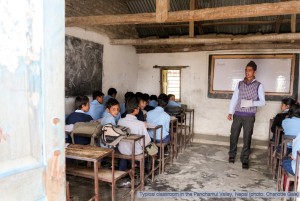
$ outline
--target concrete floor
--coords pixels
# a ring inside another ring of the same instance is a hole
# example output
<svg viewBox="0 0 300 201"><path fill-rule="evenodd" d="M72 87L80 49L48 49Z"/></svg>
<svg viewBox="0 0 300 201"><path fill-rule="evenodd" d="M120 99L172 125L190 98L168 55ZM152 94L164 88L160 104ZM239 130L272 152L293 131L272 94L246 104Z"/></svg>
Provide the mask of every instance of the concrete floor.
<svg viewBox="0 0 300 201"><path fill-rule="evenodd" d="M146 181L145 191L186 191L201 192L205 191L210 192L222 191L231 192L235 191L240 192L244 191L253 192L261 191L265 192L268 191L272 192L276 191L276 182L272 178L267 168L266 149L252 149L249 170L244 170L238 156L236 161L233 165L228 163L228 146L207 144L194 143L181 153L172 165L168 163L165 173L156 176L153 183ZM86 200L93 195L93 180L67 176L67 178L70 182L70 186L71 200L75 201L82 200ZM163 200L216 200L216 198L202 198L198 197L180 198L139 198L136 193L136 201ZM100 200L111 200L111 188L108 184L101 182L100 187ZM123 198L122 195L130 190L129 188L117 188L117 200L129 200L130 196ZM237 198L231 199L220 198L217 200L250 200L243 198ZM274 200L276 199L256 198L252 200ZM241 151L239 147L238 154Z"/></svg>

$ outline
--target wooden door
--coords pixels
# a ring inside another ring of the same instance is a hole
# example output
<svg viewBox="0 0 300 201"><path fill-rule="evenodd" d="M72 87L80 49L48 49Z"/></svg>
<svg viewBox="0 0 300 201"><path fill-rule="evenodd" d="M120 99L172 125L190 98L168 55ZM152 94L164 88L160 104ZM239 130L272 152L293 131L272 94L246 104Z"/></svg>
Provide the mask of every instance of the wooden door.
<svg viewBox="0 0 300 201"><path fill-rule="evenodd" d="M38 200L65 200L65 167L64 144L64 34L64 1L56 0L46 1L2 0L0 4L1 10L0 24L1 29L0 56L0 77L1 83L0 108L0 200L6 201L15 200L29 201Z"/></svg>

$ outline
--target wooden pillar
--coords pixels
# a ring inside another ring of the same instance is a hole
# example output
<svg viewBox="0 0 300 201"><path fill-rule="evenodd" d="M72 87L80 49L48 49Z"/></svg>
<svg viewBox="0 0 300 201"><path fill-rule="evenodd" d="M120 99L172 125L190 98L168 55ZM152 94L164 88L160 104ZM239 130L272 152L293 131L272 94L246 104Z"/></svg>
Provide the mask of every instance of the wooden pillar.
<svg viewBox="0 0 300 201"><path fill-rule="evenodd" d="M161 23L166 21L168 17L168 13L170 8L170 0L156 0L156 22Z"/></svg>

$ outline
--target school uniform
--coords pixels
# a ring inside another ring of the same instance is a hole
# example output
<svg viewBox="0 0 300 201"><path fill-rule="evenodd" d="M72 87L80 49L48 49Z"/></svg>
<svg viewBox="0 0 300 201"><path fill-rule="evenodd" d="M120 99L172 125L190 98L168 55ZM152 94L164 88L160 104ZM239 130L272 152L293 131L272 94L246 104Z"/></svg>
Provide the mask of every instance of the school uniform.
<svg viewBox="0 0 300 201"><path fill-rule="evenodd" d="M296 163L297 151L299 151L300 149L300 133L298 133L296 138L293 141L293 146L292 153L293 159L290 158L283 160L282 165L284 169L290 173L290 174L295 175L296 171ZM300 175L300 171L299 170L298 175Z"/></svg>
<svg viewBox="0 0 300 201"><path fill-rule="evenodd" d="M254 78L249 84L245 78L242 82L241 80L236 87L231 100L229 110L229 114L233 114L233 120L231 128L230 143L229 157L235 158L237 150L237 145L241 129L243 126L243 139L244 143L240 158L241 162L248 164L249 162L249 157L252 137L256 111L258 106L262 106L265 105L265 99L263 87L261 83ZM247 105L246 102L245 100L249 100Z"/></svg>
<svg viewBox="0 0 300 201"><path fill-rule="evenodd" d="M102 126L106 124L110 124L109 123L113 125L117 125L117 120L114 116L107 112L105 112L104 116L101 120L101 124Z"/></svg>
<svg viewBox="0 0 300 201"><path fill-rule="evenodd" d="M97 100L94 100L90 102L90 108L88 112L85 113L89 115L95 120L100 119L104 116L103 115L105 109L104 105L99 103Z"/></svg>
<svg viewBox="0 0 300 201"><path fill-rule="evenodd" d="M271 127L271 132L274 134L275 134L277 125L279 127L283 126L282 125L282 121L286 118L288 110L287 108L286 110L282 112L277 114L274 119L273 123ZM274 135L273 136L274 139Z"/></svg>
<svg viewBox="0 0 300 201"><path fill-rule="evenodd" d="M284 130L285 135L290 135L295 136L300 133L300 118L294 117L290 118L287 118L282 121L282 126Z"/></svg>
<svg viewBox="0 0 300 201"><path fill-rule="evenodd" d="M153 124L154 126L161 125L163 126L162 139L162 140L166 139L170 140L169 132L170 116L171 115L167 114L161 106L157 106L154 110L149 111L147 114L147 122ZM161 129L158 129L156 133L156 139L158 143L161 139L160 135L161 131ZM154 134L153 131L149 131L149 134L152 139L154 138Z"/></svg>
<svg viewBox="0 0 300 201"><path fill-rule="evenodd" d="M136 116L127 113L126 117L119 120L118 125L122 126L127 127L130 129L131 133L135 134L144 135L145 137L145 146L149 144L151 141L150 137L147 131L146 126L144 122L138 120ZM122 141L122 139L119 143L118 148L120 152L121 153L125 155L132 155L132 142ZM138 155L143 153L143 143L141 140L135 143L135 155ZM129 161L125 159L121 159L120 162L119 170L126 170L128 167Z"/></svg>
<svg viewBox="0 0 300 201"><path fill-rule="evenodd" d="M150 100L149 102L149 106L151 106L155 108L159 105L158 104L157 101L153 100Z"/></svg>
<svg viewBox="0 0 300 201"><path fill-rule="evenodd" d="M125 102L124 104L123 102L120 106L120 113L122 114L126 112ZM123 117L122 116L122 118L123 118Z"/></svg>
<svg viewBox="0 0 300 201"><path fill-rule="evenodd" d="M181 104L177 102L173 101L170 101L169 99L167 106L174 107L181 107Z"/></svg>
<svg viewBox="0 0 300 201"><path fill-rule="evenodd" d="M106 103L110 98L114 98L112 96L108 95L106 95L103 100L103 104L106 105Z"/></svg>
<svg viewBox="0 0 300 201"><path fill-rule="evenodd" d="M72 113L67 117L66 122L67 125L72 124L74 124L78 122L89 122L93 120L93 119L90 115L86 114L81 110L76 110L76 111ZM85 145L90 144L90 138L79 136L75 136L74 138L75 144L80 144ZM70 141L70 138L69 139Z"/></svg>

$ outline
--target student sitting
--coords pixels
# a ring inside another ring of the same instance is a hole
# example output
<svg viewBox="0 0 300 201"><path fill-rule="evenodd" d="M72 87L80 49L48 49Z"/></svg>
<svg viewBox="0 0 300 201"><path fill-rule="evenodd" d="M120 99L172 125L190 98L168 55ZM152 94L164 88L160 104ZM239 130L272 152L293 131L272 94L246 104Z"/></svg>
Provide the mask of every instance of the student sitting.
<svg viewBox="0 0 300 201"><path fill-rule="evenodd" d="M121 118L124 118L126 115L126 103L129 98L134 98L135 96L136 95L132 92L126 92L125 95L124 99L125 97L125 102L121 104L121 109L120 114L121 112Z"/></svg>
<svg viewBox="0 0 300 201"><path fill-rule="evenodd" d="M273 123L271 127L271 130L273 134L272 142L273 141L275 140L275 134L277 125L279 127L283 126L282 125L282 121L287 117L288 113L290 107L296 103L296 101L292 98L284 98L281 102L281 113L278 113L275 117Z"/></svg>
<svg viewBox="0 0 300 201"><path fill-rule="evenodd" d="M104 105L105 105L107 101L111 98L114 98L115 99L117 94L117 90L114 88L109 88L107 94L104 98Z"/></svg>
<svg viewBox="0 0 300 201"><path fill-rule="evenodd" d="M74 124L78 122L88 122L94 119L89 115L84 113L87 112L88 112L90 107L89 102L89 98L86 96L77 96L75 100L75 106L76 110L67 117L66 122L67 125L72 124ZM90 138L78 136L75 136L74 138L75 144L80 144L85 145L90 144ZM67 142L71 142L70 138L69 136Z"/></svg>
<svg viewBox="0 0 300 201"><path fill-rule="evenodd" d="M147 123L149 123L155 126L159 125L163 125L162 140L160 134L161 133L160 129L157 130L156 137L156 142L160 142L161 141L164 143L166 143L170 141L169 128L170 119L170 115L165 112L164 109L168 103L168 98L166 94L160 94L158 98L158 105L155 109L148 112L147 115ZM152 139L153 141L154 137L154 133L152 131L148 133Z"/></svg>
<svg viewBox="0 0 300 201"><path fill-rule="evenodd" d="M296 171L296 163L297 151L299 151L300 149L300 134L299 132L297 136L293 141L292 155L291 158L285 159L282 162L282 166L286 171L292 175L295 175ZM298 174L299 176L300 174L300 170Z"/></svg>
<svg viewBox="0 0 300 201"><path fill-rule="evenodd" d="M300 133L300 107L299 103L297 103L290 107L288 114L288 118L284 119L282 123L282 126L284 130L284 135L288 135L295 136ZM291 151L292 147L291 144L288 144L288 147L287 154L291 153L292 149Z"/></svg>
<svg viewBox="0 0 300 201"><path fill-rule="evenodd" d="M139 112L139 107L137 102L135 98L130 98L126 103L126 110L127 114L126 117L119 120L118 125L123 126L130 128L131 133L135 134L144 135L145 135L145 146L149 144L151 141L150 137L147 131L145 124L141 121L138 120L136 116ZM124 141L120 141L119 144L118 148L120 152L121 153L125 155L131 155L132 153L132 143ZM143 153L142 141L141 140L136 143L135 144L135 155L139 155L139 154ZM123 171L128 169L128 161L121 158L120 163L119 170Z"/></svg>
<svg viewBox="0 0 300 201"><path fill-rule="evenodd" d="M150 97L149 106L151 106L155 108L155 106L156 108L158 104L157 101L157 96L155 95L151 95Z"/></svg>
<svg viewBox="0 0 300 201"><path fill-rule="evenodd" d="M89 114L95 120L101 119L103 117L103 113L105 109L104 105L103 104L103 100L104 94L100 91L97 91L93 92L93 101L90 102L90 108L88 112L85 114Z"/></svg>
<svg viewBox="0 0 300 201"><path fill-rule="evenodd" d="M146 111L144 110L146 106L147 102L146 104L146 99L143 94L136 94L136 98L138 102L139 112L136 116L138 120L142 121L146 121L145 117L146 113Z"/></svg>
<svg viewBox="0 0 300 201"><path fill-rule="evenodd" d="M116 99L112 98L111 98L107 101L106 106L106 111L104 115L104 116L101 121L101 125L104 125L110 123L113 125L116 125L117 123L116 117L118 116L119 112L119 103Z"/></svg>
<svg viewBox="0 0 300 201"><path fill-rule="evenodd" d="M144 109L144 110L148 112L154 109L155 107L149 105L149 101L150 97L149 94L145 93L143 94L146 101L146 105Z"/></svg>
<svg viewBox="0 0 300 201"><path fill-rule="evenodd" d="M168 97L168 105L166 106L177 107L181 107L181 104L176 102L175 99L175 95L173 94L169 94Z"/></svg>

